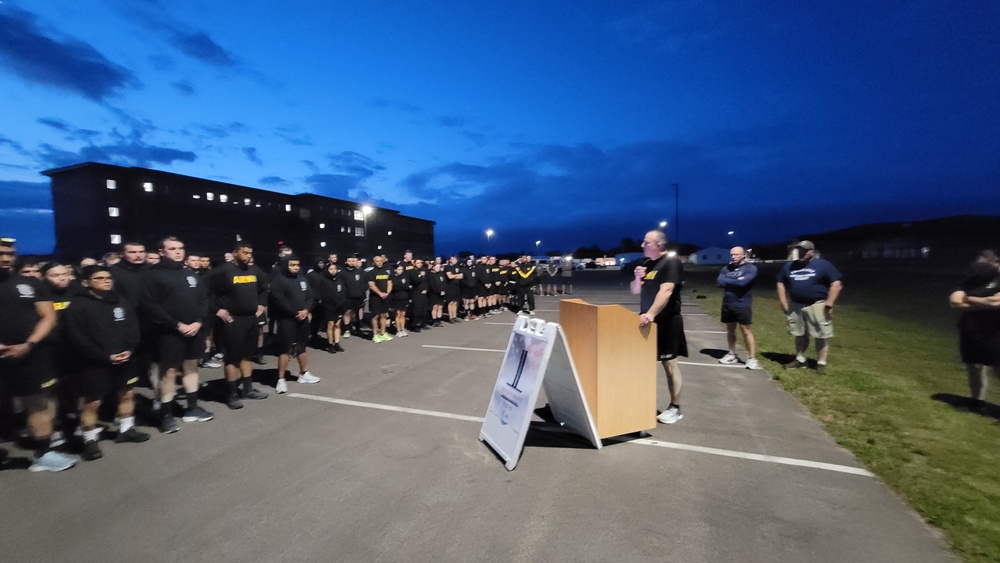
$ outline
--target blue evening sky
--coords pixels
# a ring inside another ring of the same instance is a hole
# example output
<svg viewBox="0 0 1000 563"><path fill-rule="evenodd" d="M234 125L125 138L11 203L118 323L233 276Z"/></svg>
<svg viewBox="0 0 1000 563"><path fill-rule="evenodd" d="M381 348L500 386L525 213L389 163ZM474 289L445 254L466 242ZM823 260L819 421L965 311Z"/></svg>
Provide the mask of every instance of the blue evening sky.
<svg viewBox="0 0 1000 563"><path fill-rule="evenodd" d="M49 185L41 170L85 161L140 166L289 193L310 192L386 207L435 221L438 253L486 250L485 229L493 228L492 251L559 250L595 244L608 248L667 219L671 238L676 234L673 183L680 186L680 240L704 246L728 242L777 242L802 234L879 221L915 220L957 214L1000 214L1000 2L993 0L740 1L440 0L321 1L117 0L1 0L0 13L0 231L18 237L23 252L48 252L54 243Z"/></svg>

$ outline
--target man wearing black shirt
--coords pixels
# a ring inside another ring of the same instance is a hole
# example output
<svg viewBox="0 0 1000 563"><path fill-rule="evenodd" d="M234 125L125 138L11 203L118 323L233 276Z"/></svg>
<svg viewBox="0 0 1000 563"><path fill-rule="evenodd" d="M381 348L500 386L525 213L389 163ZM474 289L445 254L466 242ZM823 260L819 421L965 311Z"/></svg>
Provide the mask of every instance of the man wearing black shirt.
<svg viewBox="0 0 1000 563"><path fill-rule="evenodd" d="M679 259L668 256L666 251L667 239L663 231L653 230L645 235L642 246L646 262L634 270L634 278L630 284L631 293L640 295L640 329L655 322L657 327L657 354L665 370L670 394L670 405L656 418L660 423L671 424L683 419L679 403L682 381L677 358L688 354L681 313L680 292L683 279L683 270Z"/></svg>
<svg viewBox="0 0 1000 563"><path fill-rule="evenodd" d="M346 300L344 304L344 311L342 323L343 331L343 336L349 338L352 332L360 336L360 328L363 318L365 293L368 289L364 271L360 267L357 257L347 257L346 266L342 273L342 278L345 285Z"/></svg>
<svg viewBox="0 0 1000 563"><path fill-rule="evenodd" d="M172 411L178 372L182 373L182 382L186 395L187 408L183 417L184 422L211 421L215 416L198 405L199 376L198 361L205 353L205 322L208 316L208 297L199 274L185 265L185 248L183 243L175 237L166 237L160 243L161 262L152 267L146 277L142 307L155 329L161 377L160 393L162 418L160 430L164 433L175 433L179 428ZM193 262L200 267L200 260Z"/></svg>
<svg viewBox="0 0 1000 563"><path fill-rule="evenodd" d="M538 278L537 266L534 261L530 260L530 256L524 255L520 259L514 269L514 273L516 278L517 304L518 311L524 310L525 306L531 316L535 316L535 302L533 289L537 282Z"/></svg>
<svg viewBox="0 0 1000 563"><path fill-rule="evenodd" d="M369 298L369 311L372 316L373 342L384 342L389 341L394 338L386 333L386 329L388 318L388 300L392 290L391 271L385 264L385 258L381 256L374 256L374 267L366 271L366 279L370 293Z"/></svg>
<svg viewBox="0 0 1000 563"><path fill-rule="evenodd" d="M301 271L301 262L295 254L290 254L279 260L279 269L271 276L270 293L270 309L277 328L278 364L278 380L276 386L276 392L281 395L287 392L285 373L291 357L295 356L299 369L298 383L317 383L321 379L308 372L307 344L311 335L309 313L315 301L312 287L306 277Z"/></svg>
<svg viewBox="0 0 1000 563"><path fill-rule="evenodd" d="M989 371L993 371L994 376L1000 376L1000 260L993 250L983 250L972 264L972 274L963 281L959 290L952 293L949 300L952 307L963 310L959 322L959 343L961 359L966 365L970 394L968 409L977 412L984 410Z"/></svg>
<svg viewBox="0 0 1000 563"><path fill-rule="evenodd" d="M0 238L0 312L0 375L7 393L22 400L28 412L28 425L34 442L35 460L29 471L62 471L75 465L77 459L52 449L50 442L53 426L51 389L56 385L54 365L51 356L39 344L55 327L56 311L40 280L15 273L16 241L11 238Z"/></svg>
<svg viewBox="0 0 1000 563"><path fill-rule="evenodd" d="M447 279L445 299L449 317L449 323L458 323L458 304L461 294L461 286L464 275L458 261L456 256L451 256L443 270Z"/></svg>
<svg viewBox="0 0 1000 563"><path fill-rule="evenodd" d="M253 247L248 243L242 242L235 245L233 261L212 270L209 281L211 309L222 322L220 336L225 348L224 367L228 384L227 406L232 410L244 407L239 394L241 384L243 398L255 400L265 399L268 394L253 387L251 359L257 354L258 317L264 313L267 296L267 288L263 272L251 263L253 258Z"/></svg>

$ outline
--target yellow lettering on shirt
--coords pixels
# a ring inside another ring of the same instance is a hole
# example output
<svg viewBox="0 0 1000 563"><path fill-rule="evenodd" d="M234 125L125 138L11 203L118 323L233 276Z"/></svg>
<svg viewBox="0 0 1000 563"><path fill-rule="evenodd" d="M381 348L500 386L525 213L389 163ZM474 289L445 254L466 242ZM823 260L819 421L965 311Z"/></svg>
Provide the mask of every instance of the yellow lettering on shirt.
<svg viewBox="0 0 1000 563"><path fill-rule="evenodd" d="M656 271L651 271L646 274L644 278L646 280L651 280L655 279Z"/></svg>
<svg viewBox="0 0 1000 563"><path fill-rule="evenodd" d="M531 267L526 273L522 273L519 269L517 272L522 278L527 278L535 271L535 267Z"/></svg>
<svg viewBox="0 0 1000 563"><path fill-rule="evenodd" d="M376 275L375 279L378 280L385 280L389 279L389 276L387 275Z"/></svg>
<svg viewBox="0 0 1000 563"><path fill-rule="evenodd" d="M41 388L45 389L53 386L57 383L57 379L51 379L41 384Z"/></svg>
<svg viewBox="0 0 1000 563"><path fill-rule="evenodd" d="M245 284L256 283L257 279L255 275L237 275L233 277L233 284Z"/></svg>
<svg viewBox="0 0 1000 563"><path fill-rule="evenodd" d="M61 302L55 302L53 303L55 311L63 310L67 308L70 304L70 302L68 301L63 301Z"/></svg>

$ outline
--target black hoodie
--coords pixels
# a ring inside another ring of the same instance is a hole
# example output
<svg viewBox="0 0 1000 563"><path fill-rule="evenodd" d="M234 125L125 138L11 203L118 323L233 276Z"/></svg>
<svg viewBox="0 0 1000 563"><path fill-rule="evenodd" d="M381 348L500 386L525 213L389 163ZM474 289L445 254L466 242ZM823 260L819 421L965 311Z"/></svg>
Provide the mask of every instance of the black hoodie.
<svg viewBox="0 0 1000 563"><path fill-rule="evenodd" d="M339 271L334 276L325 271L321 275L317 277L316 296L321 301L324 308L330 311L336 311L342 309L347 298L346 293L346 286L344 280Z"/></svg>
<svg viewBox="0 0 1000 563"><path fill-rule="evenodd" d="M228 262L211 270L209 274L208 283L211 303L210 312L215 315L220 309L224 309L234 316L256 316L258 306L267 306L267 281L263 272L255 265L239 265L235 262Z"/></svg>
<svg viewBox="0 0 1000 563"><path fill-rule="evenodd" d="M159 328L170 331L175 330L179 323L190 324L196 322L204 322L209 313L207 292L199 275L179 262L163 258L160 262L149 269L145 276L142 301L140 306L142 311L149 320Z"/></svg>
<svg viewBox="0 0 1000 563"><path fill-rule="evenodd" d="M288 268L289 258L285 257L280 262L280 270L273 273L270 285L270 314L274 319L295 318L299 311L312 309L314 301L312 289L306 277L301 270L293 275Z"/></svg>
<svg viewBox="0 0 1000 563"><path fill-rule="evenodd" d="M133 306L113 290L99 296L88 289L75 296L71 305L64 313L66 337L79 361L78 367L106 367L112 365L110 356L126 351L133 351L139 342L139 327Z"/></svg>

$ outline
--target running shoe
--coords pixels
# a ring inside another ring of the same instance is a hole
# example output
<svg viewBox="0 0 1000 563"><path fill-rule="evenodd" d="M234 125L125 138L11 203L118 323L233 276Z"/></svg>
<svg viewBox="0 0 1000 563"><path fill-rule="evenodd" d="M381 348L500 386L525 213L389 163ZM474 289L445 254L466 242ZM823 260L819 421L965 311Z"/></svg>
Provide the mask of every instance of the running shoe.
<svg viewBox="0 0 1000 563"><path fill-rule="evenodd" d="M97 441L95 440L86 440L83 445L83 449L81 454L81 458L86 461L93 461L99 459L103 456Z"/></svg>
<svg viewBox="0 0 1000 563"><path fill-rule="evenodd" d="M751 370L755 370L760 369L759 361L755 358L749 358L746 363L746 369Z"/></svg>
<svg viewBox="0 0 1000 563"><path fill-rule="evenodd" d="M243 391L243 397L247 399L256 400L262 400L267 398L268 394L255 388L251 388L251 391Z"/></svg>
<svg viewBox="0 0 1000 563"><path fill-rule="evenodd" d="M739 362L738 357L732 353L728 353L720 359L719 358L719 363L724 364L734 364Z"/></svg>
<svg viewBox="0 0 1000 563"><path fill-rule="evenodd" d="M307 371L300 374L297 381L304 384L318 383L322 379Z"/></svg>
<svg viewBox="0 0 1000 563"><path fill-rule="evenodd" d="M681 412L679 407L671 405L656 418L660 423L667 424L671 424L675 423L683 418L683 414Z"/></svg>
<svg viewBox="0 0 1000 563"><path fill-rule="evenodd" d="M161 433L166 434L175 433L179 430L179 426L175 417L171 414L164 414L161 422L160 429Z"/></svg>
<svg viewBox="0 0 1000 563"><path fill-rule="evenodd" d="M56 472L63 471L72 467L77 463L78 458L54 450L50 450L36 459L32 465L27 470L31 472Z"/></svg>
<svg viewBox="0 0 1000 563"><path fill-rule="evenodd" d="M131 427L127 431L119 432L115 439L115 443L141 443L149 440L150 435L146 433L138 431L135 427Z"/></svg>
<svg viewBox="0 0 1000 563"><path fill-rule="evenodd" d="M199 406L196 406L187 410L183 416L181 421L188 422L204 422L214 420L214 414L206 410Z"/></svg>
<svg viewBox="0 0 1000 563"><path fill-rule="evenodd" d="M283 394L287 393L287 384L285 379L278 379L275 388L276 394Z"/></svg>

